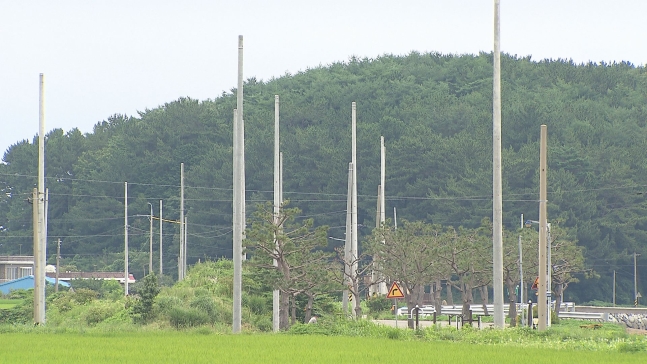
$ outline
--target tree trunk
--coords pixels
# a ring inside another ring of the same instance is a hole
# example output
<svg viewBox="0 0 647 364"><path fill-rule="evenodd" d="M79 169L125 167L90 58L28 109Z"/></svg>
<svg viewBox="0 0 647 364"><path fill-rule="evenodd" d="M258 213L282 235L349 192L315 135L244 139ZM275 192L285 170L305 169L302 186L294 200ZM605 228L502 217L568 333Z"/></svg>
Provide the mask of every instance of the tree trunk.
<svg viewBox="0 0 647 364"><path fill-rule="evenodd" d="M480 287L479 288L480 295L481 297L482 305L485 315L488 316L489 314L487 306L489 298L488 295L489 294L487 286L482 286Z"/></svg>
<svg viewBox="0 0 647 364"><path fill-rule="evenodd" d="M353 288L356 293L357 291L357 294L353 296L354 300L355 310L356 319L361 319L362 315L361 303L360 302L359 285L357 280L360 279L356 277L353 282Z"/></svg>
<svg viewBox="0 0 647 364"><path fill-rule="evenodd" d="M289 309L290 297L288 293L281 291L280 298L279 321L279 326L281 330L287 330L289 327Z"/></svg>
<svg viewBox="0 0 647 364"><path fill-rule="evenodd" d="M314 298L314 294L310 292L307 293L308 299L305 314L305 316L304 323L308 323L310 319L312 316L312 309Z"/></svg>
<svg viewBox="0 0 647 364"><path fill-rule="evenodd" d="M508 289L509 308L510 326L514 328L517 324L517 317L516 304L517 296L515 290L515 283L510 279L506 279L506 286Z"/></svg>
<svg viewBox="0 0 647 364"><path fill-rule="evenodd" d="M449 281L446 283L447 301L448 305L454 306L453 300L452 287L451 283Z"/></svg>
<svg viewBox="0 0 647 364"><path fill-rule="evenodd" d="M293 295L291 301L292 301L291 310L291 320L290 318L291 325L294 325L296 322L296 295Z"/></svg>
<svg viewBox="0 0 647 364"><path fill-rule="evenodd" d="M438 316L439 314L440 316L442 309L442 304L441 299L442 287L440 279L437 279L435 285L434 284L435 289L434 292L435 308Z"/></svg>
<svg viewBox="0 0 647 364"><path fill-rule="evenodd" d="M472 320L472 316L471 305L473 301L472 288L469 283L463 283L463 291L461 292L462 300L462 313L463 321L467 321L471 325Z"/></svg>
<svg viewBox="0 0 647 364"><path fill-rule="evenodd" d="M561 284L557 284L556 290L555 305L555 314L558 318L559 316L559 312L561 307L563 292L563 285Z"/></svg>

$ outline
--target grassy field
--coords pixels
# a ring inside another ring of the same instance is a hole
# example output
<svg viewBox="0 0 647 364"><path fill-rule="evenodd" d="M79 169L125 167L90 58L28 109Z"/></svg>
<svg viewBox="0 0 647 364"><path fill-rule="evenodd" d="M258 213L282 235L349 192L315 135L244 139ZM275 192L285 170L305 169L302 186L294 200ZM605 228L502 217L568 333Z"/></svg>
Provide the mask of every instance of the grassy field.
<svg viewBox="0 0 647 364"><path fill-rule="evenodd" d="M251 335L220 335L198 330L191 332L165 332L63 333L52 335L45 332L17 333L2 333L3 349L0 361L10 363L38 362L57 363L101 363L105 362L136 363L325 363L337 362L356 363L387 362L425 363L429 362L454 363L518 363L522 362L543 363L567 362L571 364L584 363L647 363L647 353L594 352L568 349L535 348L444 342L407 341L360 337L337 337L310 335L261 334Z"/></svg>
<svg viewBox="0 0 647 364"><path fill-rule="evenodd" d="M22 301L21 300L1 299L0 300L0 309L8 309L12 308Z"/></svg>

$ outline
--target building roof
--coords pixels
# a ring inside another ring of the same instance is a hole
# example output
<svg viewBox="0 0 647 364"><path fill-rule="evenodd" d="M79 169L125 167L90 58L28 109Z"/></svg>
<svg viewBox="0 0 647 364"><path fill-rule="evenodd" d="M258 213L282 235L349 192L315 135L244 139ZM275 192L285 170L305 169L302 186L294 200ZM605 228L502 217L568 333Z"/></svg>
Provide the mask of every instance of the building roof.
<svg viewBox="0 0 647 364"><path fill-rule="evenodd" d="M26 289L25 290L34 288L34 275L29 275L7 282L0 284L0 291L4 294L8 294L12 290ZM55 279L45 277L46 283L54 285L55 283ZM70 287L70 284L59 280L59 285L66 287Z"/></svg>
<svg viewBox="0 0 647 364"><path fill-rule="evenodd" d="M113 280L117 280L123 283L124 279L124 272L58 272L59 280L63 280L68 281L74 279L90 279ZM134 283L135 281L133 274L129 274L128 283ZM52 278L57 275L54 273L47 273L47 276Z"/></svg>

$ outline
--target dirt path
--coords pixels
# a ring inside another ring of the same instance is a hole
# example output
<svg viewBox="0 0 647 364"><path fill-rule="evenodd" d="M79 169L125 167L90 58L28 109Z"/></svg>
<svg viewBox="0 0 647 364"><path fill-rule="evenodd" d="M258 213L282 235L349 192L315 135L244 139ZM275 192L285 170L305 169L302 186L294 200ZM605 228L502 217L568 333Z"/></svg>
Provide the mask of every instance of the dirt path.
<svg viewBox="0 0 647 364"><path fill-rule="evenodd" d="M627 333L635 335L647 335L647 330L643 330L630 328L626 328L627 332Z"/></svg>

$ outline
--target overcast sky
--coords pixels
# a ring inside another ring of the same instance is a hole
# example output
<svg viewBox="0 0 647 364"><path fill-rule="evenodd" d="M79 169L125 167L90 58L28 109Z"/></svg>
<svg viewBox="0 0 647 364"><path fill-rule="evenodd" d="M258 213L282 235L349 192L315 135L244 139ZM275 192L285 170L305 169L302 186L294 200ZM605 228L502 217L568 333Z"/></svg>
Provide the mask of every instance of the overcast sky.
<svg viewBox="0 0 647 364"><path fill-rule="evenodd" d="M298 0L166 1L161 0L63 1L3 1L0 10L0 155L11 145L23 139L31 140L38 131L38 74L44 72L46 79L46 129L62 128L66 131L77 127L84 133L92 131L93 125L116 113L135 115L138 110L150 109L185 96L201 100L212 99L236 86L237 78L237 35L245 36L245 76L265 80L317 66L348 60L350 56L375 57L384 54L404 55L412 51L469 54L493 50L493 0L419 0L382 1L336 0L318 1ZM646 29L647 0L501 0L501 50L522 56L532 55L533 59L560 58L572 59L576 62L629 61L639 66L647 64Z"/></svg>

